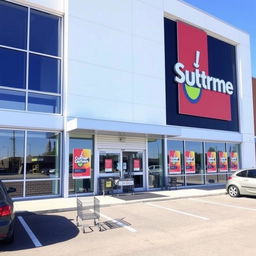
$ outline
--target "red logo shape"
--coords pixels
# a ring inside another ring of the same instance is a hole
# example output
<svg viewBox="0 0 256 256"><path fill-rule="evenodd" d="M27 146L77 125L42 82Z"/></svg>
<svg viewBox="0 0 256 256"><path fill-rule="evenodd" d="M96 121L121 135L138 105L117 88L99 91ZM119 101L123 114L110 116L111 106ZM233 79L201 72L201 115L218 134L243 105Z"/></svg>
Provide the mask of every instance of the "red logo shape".
<svg viewBox="0 0 256 256"><path fill-rule="evenodd" d="M231 121L231 95L209 89L201 88L192 88L184 83L183 84L179 83L178 85L179 109L179 113L189 115L210 118ZM204 72L206 76L209 76L208 63L208 45L206 32L182 22L177 22L178 44L178 62L184 64L184 70L187 70L191 72L195 72L195 70L198 66L199 72ZM196 97L192 98L189 94L193 89ZM195 90L197 90L195 94Z"/></svg>

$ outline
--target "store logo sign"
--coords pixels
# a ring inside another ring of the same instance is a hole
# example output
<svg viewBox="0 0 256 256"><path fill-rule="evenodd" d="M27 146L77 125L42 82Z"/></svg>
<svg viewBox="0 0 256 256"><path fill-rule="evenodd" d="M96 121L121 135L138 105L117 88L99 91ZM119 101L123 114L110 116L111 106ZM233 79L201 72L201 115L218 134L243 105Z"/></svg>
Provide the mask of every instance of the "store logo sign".
<svg viewBox="0 0 256 256"><path fill-rule="evenodd" d="M233 84L229 81L224 81L223 79L214 77L209 75L208 64L208 49L207 36L206 32L182 22L177 22L178 36L178 62L175 64L174 69L176 75L174 80L178 85L179 109L179 113L189 115L231 121L231 101L230 97L232 97L234 90Z"/></svg>

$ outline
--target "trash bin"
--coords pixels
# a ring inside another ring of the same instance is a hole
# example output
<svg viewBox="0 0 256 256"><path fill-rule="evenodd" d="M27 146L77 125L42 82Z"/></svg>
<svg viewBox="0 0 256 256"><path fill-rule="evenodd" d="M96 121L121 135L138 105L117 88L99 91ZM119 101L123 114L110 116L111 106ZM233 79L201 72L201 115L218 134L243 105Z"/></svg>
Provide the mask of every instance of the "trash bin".
<svg viewBox="0 0 256 256"><path fill-rule="evenodd" d="M100 190L98 191L104 195L108 193L109 194L113 194L114 180L113 178L107 177L103 177L99 178L99 186Z"/></svg>

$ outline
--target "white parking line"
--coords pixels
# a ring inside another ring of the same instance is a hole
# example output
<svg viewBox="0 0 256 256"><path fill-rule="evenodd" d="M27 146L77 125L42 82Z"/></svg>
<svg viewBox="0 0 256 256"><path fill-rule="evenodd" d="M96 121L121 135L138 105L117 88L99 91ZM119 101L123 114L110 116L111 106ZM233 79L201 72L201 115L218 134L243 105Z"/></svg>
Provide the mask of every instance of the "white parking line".
<svg viewBox="0 0 256 256"><path fill-rule="evenodd" d="M208 218L197 215L189 213L182 211L177 210L170 208L165 207L150 203L145 203L148 205L162 209L166 210L180 214L186 215L192 217L197 218L208 221L210 219Z"/></svg>
<svg viewBox="0 0 256 256"><path fill-rule="evenodd" d="M135 229L128 226L120 222L105 215L101 213L99 213L101 217L111 221L121 227L123 227L129 231L132 232L137 232ZM92 208L90 211L93 212Z"/></svg>
<svg viewBox="0 0 256 256"><path fill-rule="evenodd" d="M209 204L221 206L234 208L241 209L245 210L256 211L256 208L252 208L237 206L223 203L219 203L206 200L197 199L191 198L189 198L189 200L198 201L196 202L201 202Z"/></svg>
<svg viewBox="0 0 256 256"><path fill-rule="evenodd" d="M24 217L18 216L18 218L20 222L26 231L33 243L34 243L35 247L41 247L42 245L32 231L27 224L23 218Z"/></svg>

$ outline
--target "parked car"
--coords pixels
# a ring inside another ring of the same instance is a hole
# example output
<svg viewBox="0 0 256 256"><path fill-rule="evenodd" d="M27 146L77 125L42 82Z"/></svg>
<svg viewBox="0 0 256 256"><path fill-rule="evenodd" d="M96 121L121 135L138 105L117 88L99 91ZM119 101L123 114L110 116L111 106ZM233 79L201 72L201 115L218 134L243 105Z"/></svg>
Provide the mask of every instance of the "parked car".
<svg viewBox="0 0 256 256"><path fill-rule="evenodd" d="M14 188L9 188L7 189L2 181L0 181L0 241L8 242L12 242L14 238L14 225L15 215L13 206L13 202L10 196L9 197L9 193L14 192L17 190Z"/></svg>
<svg viewBox="0 0 256 256"><path fill-rule="evenodd" d="M251 195L256 196L256 169L243 169L237 171L230 176L226 184L226 189L228 193L231 197L237 197L241 195Z"/></svg>

